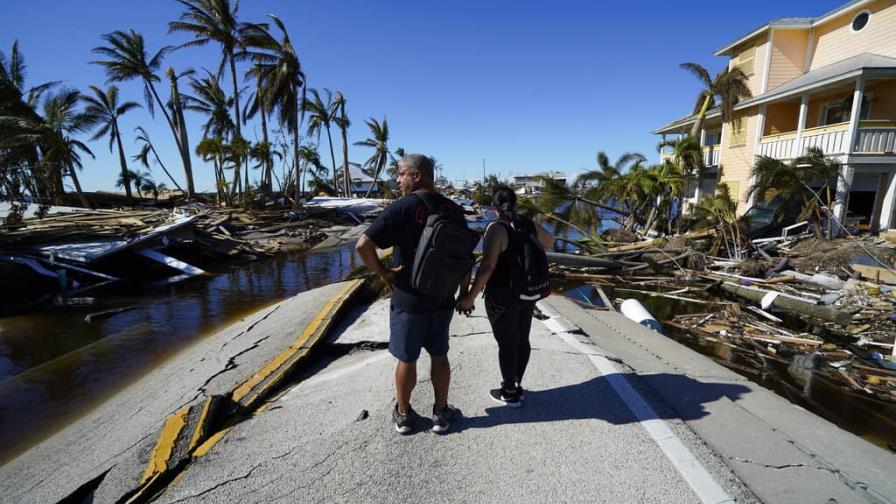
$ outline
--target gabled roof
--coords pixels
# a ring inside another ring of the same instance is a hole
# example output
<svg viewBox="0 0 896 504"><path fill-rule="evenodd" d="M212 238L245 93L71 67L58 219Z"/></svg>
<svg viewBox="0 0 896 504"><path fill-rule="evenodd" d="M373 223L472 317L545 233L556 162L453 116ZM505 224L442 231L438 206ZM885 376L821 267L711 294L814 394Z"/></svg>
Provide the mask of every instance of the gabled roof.
<svg viewBox="0 0 896 504"><path fill-rule="evenodd" d="M832 18L861 7L873 1L874 0L851 0L851 1L824 14L818 17L786 17L775 20L763 25L730 43L715 52L714 55L719 56L728 55L732 49L744 42L773 28L786 29L796 29L803 28L808 29L828 21Z"/></svg>
<svg viewBox="0 0 896 504"><path fill-rule="evenodd" d="M739 103L734 109L740 109L786 97L786 96L799 94L810 89L817 88L829 84L833 84L862 75L896 75L896 58L869 53L864 53L824 66L806 73L766 93Z"/></svg>
<svg viewBox="0 0 896 504"><path fill-rule="evenodd" d="M370 175L357 163L349 162L349 174L350 180L354 183L358 183L373 182L373 177ZM337 179L341 179L343 175L342 166L340 165L337 171Z"/></svg>

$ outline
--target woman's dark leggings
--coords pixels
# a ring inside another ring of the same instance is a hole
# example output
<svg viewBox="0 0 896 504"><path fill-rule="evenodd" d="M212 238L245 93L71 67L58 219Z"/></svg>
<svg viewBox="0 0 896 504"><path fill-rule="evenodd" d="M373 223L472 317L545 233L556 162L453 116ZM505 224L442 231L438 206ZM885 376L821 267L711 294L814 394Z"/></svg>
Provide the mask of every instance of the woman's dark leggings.
<svg viewBox="0 0 896 504"><path fill-rule="evenodd" d="M502 386L506 389L513 388L516 383L521 383L527 365L530 357L531 349L529 338L534 308L534 302L514 301L508 302L500 301L486 296L485 303L487 315L499 348L498 356L500 369L503 381Z"/></svg>

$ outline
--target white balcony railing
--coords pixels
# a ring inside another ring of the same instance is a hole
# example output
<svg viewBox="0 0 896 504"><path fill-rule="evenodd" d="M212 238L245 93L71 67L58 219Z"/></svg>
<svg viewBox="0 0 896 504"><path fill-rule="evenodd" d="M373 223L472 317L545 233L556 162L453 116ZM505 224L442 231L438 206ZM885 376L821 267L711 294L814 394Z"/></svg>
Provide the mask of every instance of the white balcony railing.
<svg viewBox="0 0 896 504"><path fill-rule="evenodd" d="M705 166L718 166L719 164L721 145L712 145L703 147L703 161Z"/></svg>
<svg viewBox="0 0 896 504"><path fill-rule="evenodd" d="M790 159L802 155L808 147L819 147L827 155L841 154L845 152L846 139L849 123L842 123L827 126L805 129L800 137L794 132L763 136L760 141L759 154L779 159Z"/></svg>
<svg viewBox="0 0 896 504"><path fill-rule="evenodd" d="M896 152L896 121L880 120L860 121L859 129L856 136L853 152L860 153L892 153Z"/></svg>

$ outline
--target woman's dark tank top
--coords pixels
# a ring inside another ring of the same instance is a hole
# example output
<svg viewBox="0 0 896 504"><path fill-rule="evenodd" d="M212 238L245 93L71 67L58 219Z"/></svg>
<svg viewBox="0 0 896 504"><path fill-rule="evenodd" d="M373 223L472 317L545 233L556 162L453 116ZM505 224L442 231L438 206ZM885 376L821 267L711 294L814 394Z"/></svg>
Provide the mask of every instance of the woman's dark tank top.
<svg viewBox="0 0 896 504"><path fill-rule="evenodd" d="M513 265L511 263L514 259L513 255L517 249L517 245L518 237L517 233L508 221L502 220L497 220L495 225L503 225L508 236L508 244L506 249L500 253L496 266L485 287L485 294L490 297L511 298L511 293L512 269Z"/></svg>

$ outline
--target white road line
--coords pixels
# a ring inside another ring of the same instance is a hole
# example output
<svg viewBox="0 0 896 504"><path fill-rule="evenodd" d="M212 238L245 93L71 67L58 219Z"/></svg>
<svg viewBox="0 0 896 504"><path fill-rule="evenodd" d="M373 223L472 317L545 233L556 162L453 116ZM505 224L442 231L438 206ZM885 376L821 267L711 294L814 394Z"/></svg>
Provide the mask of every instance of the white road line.
<svg viewBox="0 0 896 504"><path fill-rule="evenodd" d="M580 342L574 333L562 332L557 335L569 345L587 356L598 370L606 379L659 447L692 489L705 504L719 504L735 502L712 477L704 466L659 417L642 396L633 388L614 364L599 353L605 353L599 347L586 345ZM567 325L567 321L563 320L548 326Z"/></svg>

